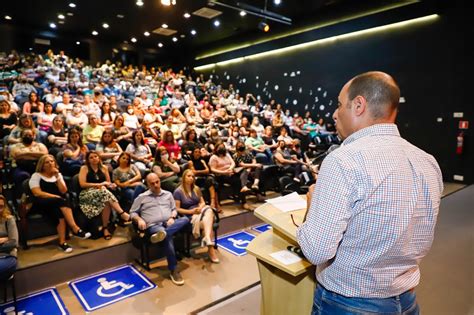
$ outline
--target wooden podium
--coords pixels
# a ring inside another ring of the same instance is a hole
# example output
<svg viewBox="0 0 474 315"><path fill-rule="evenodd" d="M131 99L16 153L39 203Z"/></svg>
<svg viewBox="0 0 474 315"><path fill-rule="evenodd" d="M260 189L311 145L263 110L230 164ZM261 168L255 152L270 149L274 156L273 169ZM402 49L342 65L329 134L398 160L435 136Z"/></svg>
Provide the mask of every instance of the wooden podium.
<svg viewBox="0 0 474 315"><path fill-rule="evenodd" d="M298 210L290 212L283 212L276 208L270 204L266 203L255 210L255 215L262 220L272 226L272 229L257 236L247 247L247 252L256 257L257 259L261 282L262 290L261 315L294 314L310 314L312 308L314 291L316 286L315 277L315 267L306 260L304 260L288 265L283 264L269 255L282 250L286 250L288 245L297 245L296 238L296 227L293 223L290 214L292 214L296 224L300 225L303 221L306 209Z"/></svg>

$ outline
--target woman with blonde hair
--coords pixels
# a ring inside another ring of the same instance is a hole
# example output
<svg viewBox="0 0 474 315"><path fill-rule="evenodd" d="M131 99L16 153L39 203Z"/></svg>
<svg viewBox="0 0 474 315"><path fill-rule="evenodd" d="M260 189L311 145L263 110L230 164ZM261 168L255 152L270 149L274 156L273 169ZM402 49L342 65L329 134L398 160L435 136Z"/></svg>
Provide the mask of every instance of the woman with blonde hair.
<svg viewBox="0 0 474 315"><path fill-rule="evenodd" d="M175 200L178 213L189 217L193 227L193 235L197 238L201 236L201 229L203 232L201 246L207 246L209 257L212 263L220 263L214 246L213 237L213 232L214 216L213 209L206 204L203 198L199 187L195 185L195 177L192 170L187 169L183 174L180 186L175 190L173 196Z"/></svg>
<svg viewBox="0 0 474 315"><path fill-rule="evenodd" d="M86 239L92 235L88 232L84 232L76 223L74 219L71 207L65 195L67 191L67 187L56 162L55 158L51 155L47 154L42 156L39 160L36 168L36 172L32 175L29 181L29 186L33 196L33 205L43 210L46 215L56 224L59 238L59 246L64 252L68 253L73 250L66 242L66 223L69 225L74 235L80 238ZM23 212L21 216L27 216Z"/></svg>
<svg viewBox="0 0 474 315"><path fill-rule="evenodd" d="M13 274L16 269L17 261L18 233L15 218L12 214L6 199L3 195L0 195L0 280L3 281L9 278Z"/></svg>

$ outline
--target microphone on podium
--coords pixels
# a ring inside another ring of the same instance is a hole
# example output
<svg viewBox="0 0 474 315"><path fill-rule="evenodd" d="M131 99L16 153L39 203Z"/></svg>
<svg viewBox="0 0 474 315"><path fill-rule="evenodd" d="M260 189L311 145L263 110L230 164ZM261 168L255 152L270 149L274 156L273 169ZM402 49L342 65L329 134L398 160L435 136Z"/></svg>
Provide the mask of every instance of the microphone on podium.
<svg viewBox="0 0 474 315"><path fill-rule="evenodd" d="M306 259L303 253L302 252L301 248L297 246L289 245L288 247L287 245L287 250L296 254L300 257L304 259Z"/></svg>

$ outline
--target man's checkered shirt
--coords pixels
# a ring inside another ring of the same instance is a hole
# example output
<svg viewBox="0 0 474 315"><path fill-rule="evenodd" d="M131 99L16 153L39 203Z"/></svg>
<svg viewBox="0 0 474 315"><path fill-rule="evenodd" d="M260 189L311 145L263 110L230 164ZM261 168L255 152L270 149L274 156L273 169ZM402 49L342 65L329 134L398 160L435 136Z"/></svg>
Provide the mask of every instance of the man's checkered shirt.
<svg viewBox="0 0 474 315"><path fill-rule="evenodd" d="M348 297L361 297L384 298L398 295L416 286L420 279L419 262L427 253L431 246L443 188L442 175L436 160L430 155L402 139L395 124L377 124L358 131L348 137L339 148L328 155L322 163L306 222L297 230L297 239L307 259L317 266L316 276L319 283L329 290Z"/></svg>

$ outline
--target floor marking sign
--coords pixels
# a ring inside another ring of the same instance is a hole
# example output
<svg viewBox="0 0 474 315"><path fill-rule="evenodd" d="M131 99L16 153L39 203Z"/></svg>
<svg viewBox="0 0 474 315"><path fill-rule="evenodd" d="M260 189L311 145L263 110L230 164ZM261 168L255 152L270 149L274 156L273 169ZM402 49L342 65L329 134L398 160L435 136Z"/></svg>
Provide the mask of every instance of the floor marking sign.
<svg viewBox="0 0 474 315"><path fill-rule="evenodd" d="M17 299L17 314L22 315L68 315L69 313L55 288L48 288L48 289L33 293ZM0 315L15 314L15 309L13 301L0 305Z"/></svg>
<svg viewBox="0 0 474 315"><path fill-rule="evenodd" d="M92 311L146 291L153 289L157 286L134 267L130 265L126 265L70 282L69 285L80 302L86 311Z"/></svg>
<svg viewBox="0 0 474 315"><path fill-rule="evenodd" d="M267 224L263 224L261 225L253 226L251 229L260 233L262 233L267 231L272 228L271 225Z"/></svg>
<svg viewBox="0 0 474 315"><path fill-rule="evenodd" d="M254 235L244 231L240 231L235 233L226 235L218 238L217 245L227 251L237 256L242 256L246 254L246 247L255 237Z"/></svg>

